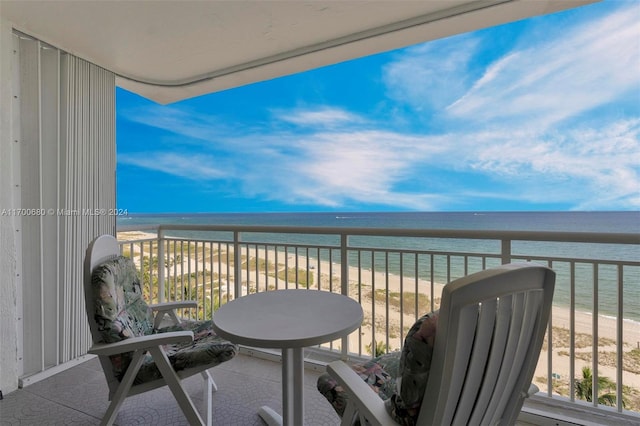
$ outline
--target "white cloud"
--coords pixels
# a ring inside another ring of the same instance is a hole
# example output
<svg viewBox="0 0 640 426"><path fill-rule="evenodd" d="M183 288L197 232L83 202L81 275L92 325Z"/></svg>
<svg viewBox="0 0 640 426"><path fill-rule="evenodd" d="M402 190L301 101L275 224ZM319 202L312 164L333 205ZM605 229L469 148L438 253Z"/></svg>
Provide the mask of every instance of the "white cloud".
<svg viewBox="0 0 640 426"><path fill-rule="evenodd" d="M600 129L585 127L558 133L514 132L509 128L488 133L469 133L449 136L458 141L457 149L462 153L452 162L453 152L449 152L438 160L448 163L448 168L461 167L490 177L505 184L511 198L539 203L546 202L560 202L573 205L575 209L627 209L640 208L638 197L640 189L640 118L611 123ZM488 139L492 143L484 143Z"/></svg>
<svg viewBox="0 0 640 426"><path fill-rule="evenodd" d="M478 40L470 36L460 36L450 39L436 41L407 49L398 57L383 68L383 77L390 97L407 103L417 110L421 110L426 107L435 108L442 108L463 94L468 84L468 69L469 61L478 46Z"/></svg>
<svg viewBox="0 0 640 426"><path fill-rule="evenodd" d="M222 179L228 177L228 173L215 166L219 161L209 156L198 154L176 154L160 152L146 152L139 154L122 154L118 156L118 162L143 168L158 171L172 175L199 181L209 181L213 179Z"/></svg>
<svg viewBox="0 0 640 426"><path fill-rule="evenodd" d="M640 3L632 3L628 7L604 17L567 30L560 27L550 32L548 39L531 43L532 39L526 38L530 43L525 47L510 53L488 66L485 75L476 82L471 89L448 107L449 113L457 117L478 122L513 120L523 123L532 123L538 128L547 127L564 119L610 102L622 94L640 84L640 51L638 37L640 30Z"/></svg>
<svg viewBox="0 0 640 426"><path fill-rule="evenodd" d="M318 132L298 139L294 136L280 143L295 145L297 155L283 158L272 167L266 165L267 175L278 175L280 168L287 171L286 176L276 186L281 197L300 203L315 203L330 207L339 207L350 202L375 203L409 209L435 209L453 205L455 199L468 199L469 205L484 199L502 199L543 204L559 203L584 209L639 208L638 191L640 155L640 120L626 120L595 131L591 128L579 129L558 135L522 131L517 133L508 128L486 132L453 133L436 136L419 136L373 130L369 131ZM494 181L501 192L468 180L462 190L455 189L456 172L471 173ZM267 192L272 178L264 182L259 192ZM410 181L423 180L415 187L410 187Z"/></svg>
<svg viewBox="0 0 640 426"><path fill-rule="evenodd" d="M639 208L640 119L617 121L599 129L584 126L560 133L535 131L530 129L515 130L508 126L491 130L450 132L439 135L413 135L375 129L361 130L349 126L333 129L321 125L308 127L303 134L280 132L267 134L263 132L236 137L228 135L222 143L223 152L204 152L196 155L165 153L128 154L119 156L119 162L200 181L210 181L229 177L246 197L275 200L293 205L319 205L328 208L338 208L361 203L415 210L432 210L472 204L488 199L507 199L533 203L561 203L584 209ZM500 191L471 181L460 181L456 174L461 172L495 182ZM228 155L225 147L234 147L233 155ZM188 128L185 122L178 128Z"/></svg>
<svg viewBox="0 0 640 426"><path fill-rule="evenodd" d="M314 200L329 200L322 203L333 206L350 202L376 203L391 206L401 205L406 208L433 208L431 195L404 192L396 188L397 183L410 177L417 163L440 149L422 138L390 132L372 130L366 131L318 132L297 143L298 153L291 166L297 179L287 182L289 193L295 194L301 200L307 197Z"/></svg>
<svg viewBox="0 0 640 426"><path fill-rule="evenodd" d="M333 208L355 202L369 203L414 209L433 209L435 200L442 197L427 194L398 192L397 183L407 178L417 161L443 148L420 137L378 130L370 125L368 130L355 130L366 121L357 115L342 109L321 106L315 109L280 111L277 117L283 121L291 122L301 127L302 133L261 129L250 134L238 135L231 131L222 138L216 131L214 144L201 144L202 153L197 155L153 153L119 155L119 162L195 180L219 179L229 174L245 196L273 199L294 204L318 204ZM136 119L181 136L205 139L211 131L199 125L216 121L200 113L194 116L180 110L171 110L158 114L139 114Z"/></svg>
<svg viewBox="0 0 640 426"><path fill-rule="evenodd" d="M404 51L386 70L385 81L395 98L414 107L419 114L425 106L437 107L438 100L447 99L448 106L440 117L451 118L440 137L440 144L447 147L440 154L429 159L429 164L447 170L483 176L499 186L501 192L467 183L463 190L470 200L487 198L519 200L532 203L558 203L580 209L640 209L640 136L637 100L640 90L640 3L629 2L615 11L584 20L582 24L548 27L534 38L530 34L522 38L521 45L488 64L483 74L471 82L471 58L485 47L470 36L450 39ZM630 96L636 101L636 105L626 109L615 102ZM459 86L450 86L445 79L449 76L460 80ZM565 119L573 119L570 126L559 127ZM595 115L587 115L597 108L602 109ZM602 117L603 108L607 108L608 116Z"/></svg>
<svg viewBox="0 0 640 426"><path fill-rule="evenodd" d="M181 140L183 144L188 144L192 143L191 139L195 139L199 141L216 141L233 131L238 131L238 129L231 129L225 119L208 113L187 108L175 106L171 107L155 105L127 110L119 111L120 116L129 121L164 130L183 137Z"/></svg>
<svg viewBox="0 0 640 426"><path fill-rule="evenodd" d="M295 205L320 205L330 208L337 208L355 203L375 204L412 209L434 209L434 201L443 197L421 193L398 190L397 183L411 177L411 171L420 160L441 149L420 137L376 130L358 131L345 128L338 130L319 126L307 129L305 134L278 133L266 135L253 135L245 137L252 140L252 147L269 147L260 150L248 149L244 139L236 139L228 143L237 147L235 169L239 171L233 179L239 181L244 195L281 201Z"/></svg>
<svg viewBox="0 0 640 426"><path fill-rule="evenodd" d="M358 123L363 121L362 118L343 109L326 107L322 107L315 109L309 109L289 111L284 112L280 111L277 115L278 119L298 125L303 126L314 126L318 125L333 126L337 125Z"/></svg>

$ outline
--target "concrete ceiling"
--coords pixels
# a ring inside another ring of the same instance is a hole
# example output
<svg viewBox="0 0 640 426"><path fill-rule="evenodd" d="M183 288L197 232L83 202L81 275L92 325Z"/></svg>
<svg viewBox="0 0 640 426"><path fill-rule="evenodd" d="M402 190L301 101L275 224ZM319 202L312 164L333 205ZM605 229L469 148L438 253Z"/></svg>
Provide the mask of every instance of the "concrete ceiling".
<svg viewBox="0 0 640 426"><path fill-rule="evenodd" d="M213 1L84 1L72 0L26 1L0 0L0 16L10 22L15 29L112 71L118 75L118 85L161 103L166 103L303 71L405 46L591 3L596 0L384 0L280 1L258 0Z"/></svg>

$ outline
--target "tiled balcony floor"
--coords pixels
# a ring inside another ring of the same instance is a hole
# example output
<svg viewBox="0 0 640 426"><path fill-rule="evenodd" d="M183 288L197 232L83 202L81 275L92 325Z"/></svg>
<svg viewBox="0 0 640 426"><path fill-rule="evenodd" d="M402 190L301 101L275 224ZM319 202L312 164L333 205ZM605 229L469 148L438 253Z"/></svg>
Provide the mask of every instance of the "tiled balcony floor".
<svg viewBox="0 0 640 426"><path fill-rule="evenodd" d="M98 359L95 358L7 395L0 402L0 426L18 425L23 426L56 425L98 425L108 406L107 387ZM265 404L281 413L281 363L240 354L233 359L210 370L218 387L218 392L213 394L213 425L261 426L265 424L256 413ZM170 390L166 386L149 392L127 398L120 409L116 421L117 425L188 425ZM305 368L305 423L309 426L339 425L339 419L327 401L316 391L316 381L321 372ZM618 421L606 416L599 419L594 416L568 421L567 412L562 409L553 413L546 411L547 421L531 420L527 421L519 420L516 426L547 425L639 425L637 421ZM203 413L202 388L203 381L200 375L196 375L183 382L199 411Z"/></svg>
<svg viewBox="0 0 640 426"><path fill-rule="evenodd" d="M0 425L89 425L98 424L108 405L108 390L99 362L96 358L24 388L6 395L0 403ZM268 405L281 413L281 363L238 354L234 359L210 370L219 389L213 396L213 425L261 426L265 425L256 413L261 406ZM168 388L165 387L127 398L121 407L116 421L116 425L187 425L186 420ZM331 406L316 390L316 380L320 373L305 369L305 417L307 425L337 425L340 421ZM202 376L196 375L183 382L198 409L202 414Z"/></svg>

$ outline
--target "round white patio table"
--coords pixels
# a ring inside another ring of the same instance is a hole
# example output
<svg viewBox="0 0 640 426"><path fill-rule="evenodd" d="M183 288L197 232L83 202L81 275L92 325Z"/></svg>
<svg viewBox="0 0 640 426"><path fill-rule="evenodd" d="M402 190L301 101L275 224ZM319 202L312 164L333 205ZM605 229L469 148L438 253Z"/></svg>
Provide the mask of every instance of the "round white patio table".
<svg viewBox="0 0 640 426"><path fill-rule="evenodd" d="M357 302L347 296L323 291L290 289L270 291L248 295L234 300L220 307L213 316L213 328L218 335L238 344L256 347L282 349L282 394L283 416L281 417L269 407L263 407L258 411L261 418L270 425L278 424L302 426L304 418L303 390L304 370L303 348L331 341L349 334L361 325L363 318L363 310Z"/></svg>

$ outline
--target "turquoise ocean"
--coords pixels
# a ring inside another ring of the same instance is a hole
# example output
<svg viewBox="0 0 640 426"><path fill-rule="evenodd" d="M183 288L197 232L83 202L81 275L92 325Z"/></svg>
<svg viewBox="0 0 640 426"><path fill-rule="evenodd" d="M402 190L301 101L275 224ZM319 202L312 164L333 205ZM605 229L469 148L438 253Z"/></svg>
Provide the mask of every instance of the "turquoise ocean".
<svg viewBox="0 0 640 426"><path fill-rule="evenodd" d="M132 214L117 217L118 230L164 224L213 225L260 225L318 227L353 227L466 230L587 232L636 234L640 243L640 212L398 212L346 213L327 212L323 213L270 213ZM613 261L622 260L640 263L640 245L581 244L530 242L515 242L512 251L517 254L549 254L561 257L604 259ZM616 316L618 300L617 268L613 265L604 265L597 269L598 279L597 305L600 315ZM634 327L640 326L640 266L624 266L623 316L628 324ZM593 293L593 267L579 264L576 268L575 304L578 310L592 312L594 302ZM494 252L498 249L493 242L486 242L494 246L486 246L481 242L472 241L438 240L439 249ZM559 275L553 302L560 306L569 306L568 264L558 264L556 271ZM415 242L397 241L398 246L415 244L416 249L433 249L429 241L421 240ZM399 273L401 265L392 263L388 265L391 273ZM206 238L207 234L190 233L184 236L195 238ZM436 281L445 283L444 272L436 273ZM460 271L453 271L453 275L462 275ZM462 268L455 264L451 268ZM357 237L364 239L377 237Z"/></svg>

